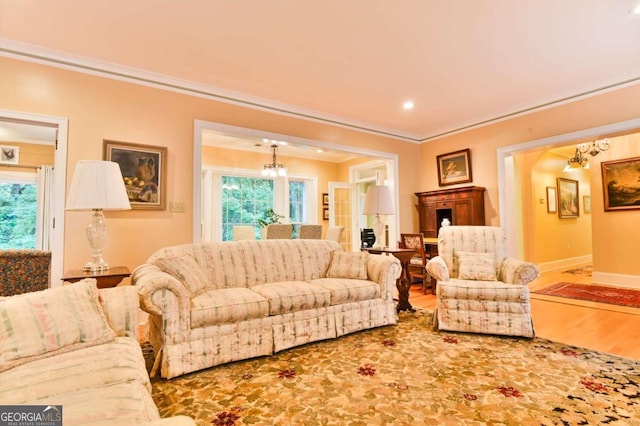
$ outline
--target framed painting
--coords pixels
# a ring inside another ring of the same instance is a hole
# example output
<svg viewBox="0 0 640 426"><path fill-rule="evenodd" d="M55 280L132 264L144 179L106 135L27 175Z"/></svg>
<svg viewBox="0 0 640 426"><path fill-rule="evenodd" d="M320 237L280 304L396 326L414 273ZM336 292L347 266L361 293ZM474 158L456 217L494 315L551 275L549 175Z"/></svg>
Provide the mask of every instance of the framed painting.
<svg viewBox="0 0 640 426"><path fill-rule="evenodd" d="M323 193L322 196L322 202L323 206L328 206L329 204L329 194L327 193Z"/></svg>
<svg viewBox="0 0 640 426"><path fill-rule="evenodd" d="M328 207L324 207L323 210L323 220L329 220L329 209Z"/></svg>
<svg viewBox="0 0 640 426"><path fill-rule="evenodd" d="M560 218L579 218L579 181L563 178L557 178L558 202L558 213Z"/></svg>
<svg viewBox="0 0 640 426"><path fill-rule="evenodd" d="M546 187L547 205L547 212L550 213L556 213L557 211L557 196L556 187Z"/></svg>
<svg viewBox="0 0 640 426"><path fill-rule="evenodd" d="M591 213L591 196L589 195L584 195L583 198L583 209L584 213Z"/></svg>
<svg viewBox="0 0 640 426"><path fill-rule="evenodd" d="M19 165L19 147L15 146L0 146L0 164L11 165Z"/></svg>
<svg viewBox="0 0 640 426"><path fill-rule="evenodd" d="M604 211L610 211L640 209L640 157L631 158L605 162L601 162L604 200Z"/></svg>
<svg viewBox="0 0 640 426"><path fill-rule="evenodd" d="M463 183L472 182L472 174L470 148L462 150L440 155L437 156L437 162L438 180L439 186L443 186Z"/></svg>
<svg viewBox="0 0 640 426"><path fill-rule="evenodd" d="M103 140L103 159L115 162L119 164L132 209L153 210L166 210L166 179L167 147L162 147L107 140Z"/></svg>

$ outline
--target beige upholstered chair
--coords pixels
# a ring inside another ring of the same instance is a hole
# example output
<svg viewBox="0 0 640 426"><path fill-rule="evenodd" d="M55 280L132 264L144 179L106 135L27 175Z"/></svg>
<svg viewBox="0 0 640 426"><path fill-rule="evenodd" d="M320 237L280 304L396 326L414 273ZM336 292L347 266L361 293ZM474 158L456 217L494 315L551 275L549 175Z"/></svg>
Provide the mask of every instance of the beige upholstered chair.
<svg viewBox="0 0 640 426"><path fill-rule="evenodd" d="M411 234L407 233L401 233L401 246L408 249L413 249L416 251L409 263L409 271L410 279L419 278L422 284L423 294L427 294L427 289L432 287L431 279L426 270L426 266L428 258L425 251L424 238L422 233Z"/></svg>
<svg viewBox="0 0 640 426"><path fill-rule="evenodd" d="M502 228L485 226L449 226L440 228L438 240L438 255L427 262L427 270L430 275L438 280L436 292L437 296L436 311L434 316L436 328L446 330L530 337L535 336L530 307L530 294L527 285L539 275L538 267L531 263L507 257L506 237Z"/></svg>
<svg viewBox="0 0 640 426"><path fill-rule="evenodd" d="M255 230L253 226L247 226L239 225L233 227L233 241L244 240L256 240L255 234Z"/></svg>
<svg viewBox="0 0 640 426"><path fill-rule="evenodd" d="M267 226L266 239L292 239L293 226L292 224L271 224Z"/></svg>
<svg viewBox="0 0 640 426"><path fill-rule="evenodd" d="M299 232L299 239L321 239L322 231L322 225L300 225Z"/></svg>
<svg viewBox="0 0 640 426"><path fill-rule="evenodd" d="M327 230L325 237L326 240L330 240L335 241L340 243L341 236L344 230L344 226L335 226L333 227L329 227Z"/></svg>

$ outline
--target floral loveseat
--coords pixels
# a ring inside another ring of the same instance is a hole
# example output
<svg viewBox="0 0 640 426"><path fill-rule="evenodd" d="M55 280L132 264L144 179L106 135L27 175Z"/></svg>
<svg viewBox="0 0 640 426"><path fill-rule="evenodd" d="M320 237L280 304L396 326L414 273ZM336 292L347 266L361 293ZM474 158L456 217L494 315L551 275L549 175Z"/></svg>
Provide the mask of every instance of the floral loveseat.
<svg viewBox="0 0 640 426"><path fill-rule="evenodd" d="M62 421L63 425L194 425L192 418L181 416L161 419L151 396L151 387L141 348L137 339L139 300L136 288L129 286L98 290L94 279L86 279L76 283L50 289L0 299L0 405L23 405L62 406Z"/></svg>
<svg viewBox="0 0 640 426"><path fill-rule="evenodd" d="M402 271L399 261L391 256L370 255L365 252L345 253L337 242L324 240L280 240L233 241L175 246L159 250L133 272L132 279L139 292L142 309L149 313L149 338L157 355L155 369L159 363L162 377L168 378L232 361L265 355L310 342L331 338L364 329L396 323L397 318L393 296L396 280Z"/></svg>

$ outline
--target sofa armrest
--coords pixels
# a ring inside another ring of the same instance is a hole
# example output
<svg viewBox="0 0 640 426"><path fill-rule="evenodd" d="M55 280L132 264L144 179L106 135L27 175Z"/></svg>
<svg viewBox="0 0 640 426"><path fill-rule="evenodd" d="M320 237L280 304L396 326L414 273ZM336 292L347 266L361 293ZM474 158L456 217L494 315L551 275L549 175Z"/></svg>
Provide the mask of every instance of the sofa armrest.
<svg viewBox="0 0 640 426"><path fill-rule="evenodd" d="M160 270L157 266L150 264L142 264L132 272L132 283L137 288L141 309L150 314L162 317L165 327L163 331L165 342L173 343L187 341L190 334L190 294L180 281L171 275Z"/></svg>
<svg viewBox="0 0 640 426"><path fill-rule="evenodd" d="M428 274L432 277L439 281L445 282L450 280L450 275L445 260L440 256L435 256L428 261L426 267Z"/></svg>
<svg viewBox="0 0 640 426"><path fill-rule="evenodd" d="M126 336L138 339L139 315L139 299L137 289L131 286L118 286L118 287L99 289L99 297L110 325L116 332L118 336Z"/></svg>
<svg viewBox="0 0 640 426"><path fill-rule="evenodd" d="M533 263L511 258L504 258L498 279L504 282L521 285L526 285L539 276L539 268Z"/></svg>
<svg viewBox="0 0 640 426"><path fill-rule="evenodd" d="M394 291L396 287L396 282L402 272L402 267L399 260L393 256L379 255L369 255L367 265L367 275L369 280L376 282L381 286L381 297L385 300L393 300Z"/></svg>

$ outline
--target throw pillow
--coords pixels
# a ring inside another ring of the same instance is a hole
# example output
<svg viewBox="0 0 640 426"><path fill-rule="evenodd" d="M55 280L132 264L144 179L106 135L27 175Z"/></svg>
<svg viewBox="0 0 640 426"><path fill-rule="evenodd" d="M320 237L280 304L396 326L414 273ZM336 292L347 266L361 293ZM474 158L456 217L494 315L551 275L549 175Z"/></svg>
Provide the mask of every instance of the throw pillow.
<svg viewBox="0 0 640 426"><path fill-rule="evenodd" d="M183 255L170 258L158 259L155 263L162 271L171 275L180 281L189 291L192 295L196 295L209 287L209 278L205 272L191 255Z"/></svg>
<svg viewBox="0 0 640 426"><path fill-rule="evenodd" d="M335 250L331 252L331 257L329 267L326 274L326 278L338 278L367 279L367 268L368 252L345 252L343 251Z"/></svg>
<svg viewBox="0 0 640 426"><path fill-rule="evenodd" d="M0 301L0 371L4 371L28 362L85 347L106 343L115 340L115 332L110 326L98 296L98 291L95 279L84 279L79 282L45 290L8 297Z"/></svg>
<svg viewBox="0 0 640 426"><path fill-rule="evenodd" d="M482 253L478 252L470 252L456 251L455 254L458 264L458 278L468 280L497 281L496 270L495 254L491 252Z"/></svg>

